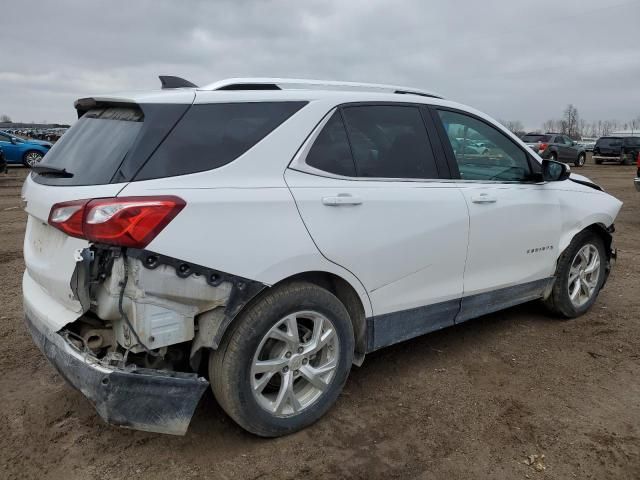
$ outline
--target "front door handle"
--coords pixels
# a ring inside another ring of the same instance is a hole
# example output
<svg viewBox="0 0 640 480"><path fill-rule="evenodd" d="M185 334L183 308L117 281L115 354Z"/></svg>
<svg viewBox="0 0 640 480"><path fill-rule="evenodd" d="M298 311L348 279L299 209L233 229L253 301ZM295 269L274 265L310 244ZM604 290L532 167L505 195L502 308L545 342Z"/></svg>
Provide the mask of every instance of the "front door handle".
<svg viewBox="0 0 640 480"><path fill-rule="evenodd" d="M475 203L481 204L496 203L498 199L494 196L487 193L482 193L471 197L472 202Z"/></svg>
<svg viewBox="0 0 640 480"><path fill-rule="evenodd" d="M336 196L329 196L321 198L324 205L331 206L354 205L359 205L363 203L362 199L360 197L348 194L339 194Z"/></svg>

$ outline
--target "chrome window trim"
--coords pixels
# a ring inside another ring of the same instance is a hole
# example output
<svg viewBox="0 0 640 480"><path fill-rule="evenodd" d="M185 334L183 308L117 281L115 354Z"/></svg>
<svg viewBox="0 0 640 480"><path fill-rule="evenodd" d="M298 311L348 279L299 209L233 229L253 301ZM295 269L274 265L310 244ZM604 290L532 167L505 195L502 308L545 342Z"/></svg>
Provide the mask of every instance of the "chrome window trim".
<svg viewBox="0 0 640 480"><path fill-rule="evenodd" d="M329 111L314 128L293 158L288 167L289 169L317 176L339 180L368 182L366 181L383 182L402 182L425 183L450 183L473 184L502 184L525 185L541 185L537 182L504 181L490 180L471 180L439 178L405 178L383 177L355 177L345 176L324 171L311 166L306 163L306 159L311 148L325 126L340 106L336 106Z"/></svg>

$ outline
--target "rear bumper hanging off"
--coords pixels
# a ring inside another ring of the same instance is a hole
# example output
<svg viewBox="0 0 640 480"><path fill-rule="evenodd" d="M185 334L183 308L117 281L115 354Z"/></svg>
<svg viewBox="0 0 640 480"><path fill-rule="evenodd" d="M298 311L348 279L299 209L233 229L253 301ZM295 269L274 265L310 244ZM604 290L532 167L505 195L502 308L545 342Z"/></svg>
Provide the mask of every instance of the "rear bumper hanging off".
<svg viewBox="0 0 640 480"><path fill-rule="evenodd" d="M44 325L40 325L37 319L26 310L25 323L36 344L66 381L88 398L102 419L109 424L146 431L179 435L185 434L196 407L208 384L207 380L191 373L186 373L145 369L126 370L101 364L96 358L87 353L82 352L59 333L49 333Z"/></svg>

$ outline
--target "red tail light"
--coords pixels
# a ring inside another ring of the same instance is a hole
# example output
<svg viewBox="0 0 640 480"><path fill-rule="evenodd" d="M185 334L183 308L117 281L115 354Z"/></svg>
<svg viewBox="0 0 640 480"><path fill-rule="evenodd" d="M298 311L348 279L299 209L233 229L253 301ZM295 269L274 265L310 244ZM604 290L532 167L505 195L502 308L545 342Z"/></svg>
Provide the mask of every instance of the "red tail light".
<svg viewBox="0 0 640 480"><path fill-rule="evenodd" d="M59 229L68 235L79 238L83 238L83 227L84 209L89 200L78 200L76 201L63 202L54 205L51 210L48 221L49 224Z"/></svg>
<svg viewBox="0 0 640 480"><path fill-rule="evenodd" d="M49 218L49 224L72 236L86 239L92 242L136 248L145 248L157 235L186 205L185 201L175 196L155 196L153 197L124 197L74 201L55 204L52 208Z"/></svg>
<svg viewBox="0 0 640 480"><path fill-rule="evenodd" d="M540 153L547 149L548 145L548 143L539 143L538 148Z"/></svg>
<svg viewBox="0 0 640 480"><path fill-rule="evenodd" d="M640 152L638 152L637 159L637 166L639 170L640 168Z"/></svg>

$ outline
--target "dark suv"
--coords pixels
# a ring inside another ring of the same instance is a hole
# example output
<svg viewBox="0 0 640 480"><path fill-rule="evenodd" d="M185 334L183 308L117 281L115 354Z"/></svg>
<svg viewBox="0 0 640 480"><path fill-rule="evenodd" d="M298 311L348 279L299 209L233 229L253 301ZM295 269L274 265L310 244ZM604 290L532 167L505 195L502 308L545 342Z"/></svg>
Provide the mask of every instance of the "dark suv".
<svg viewBox="0 0 640 480"><path fill-rule="evenodd" d="M625 137L619 136L606 136L598 139L594 148L593 157L596 164L601 164L605 161L613 161L625 165L630 165L634 163L638 157L640 150L640 136L629 136Z"/></svg>
<svg viewBox="0 0 640 480"><path fill-rule="evenodd" d="M574 141L565 135L556 133L549 133L541 134L531 133L523 136L522 141L524 142L543 158L568 163L572 163L578 167L584 166L586 159L586 151L584 146L580 146Z"/></svg>
<svg viewBox="0 0 640 480"><path fill-rule="evenodd" d="M2 149L0 147L0 173L7 173L8 171L7 165L4 153Z"/></svg>

